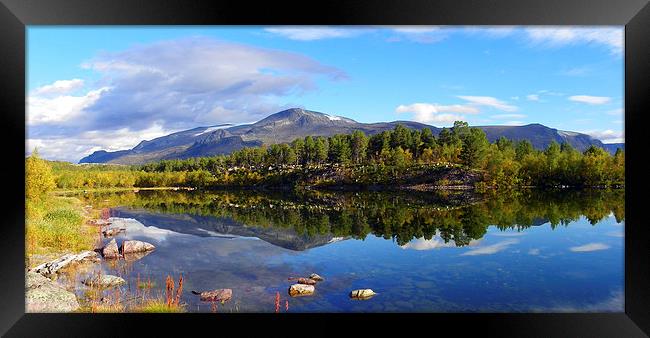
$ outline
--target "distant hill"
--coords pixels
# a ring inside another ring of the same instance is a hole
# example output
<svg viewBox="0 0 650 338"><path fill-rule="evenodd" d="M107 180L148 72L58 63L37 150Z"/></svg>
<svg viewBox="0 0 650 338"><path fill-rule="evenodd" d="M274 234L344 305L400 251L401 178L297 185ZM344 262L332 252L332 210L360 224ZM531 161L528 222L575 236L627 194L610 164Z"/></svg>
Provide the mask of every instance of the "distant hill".
<svg viewBox="0 0 650 338"><path fill-rule="evenodd" d="M132 149L113 152L97 151L81 159L79 163L141 164L166 159L179 159L227 154L245 147L259 146L263 144L285 143L300 137L310 136L330 136L336 134L349 134L358 129L370 135L393 129L399 123L409 128L420 130L428 127L436 135L440 134L441 128L411 121L401 121L374 123L361 123L348 118L295 108L291 108L271 115L253 124L237 125L226 124L196 128L171 134L148 141L143 141ZM602 147L613 153L617 149L611 145L606 145L591 136L575 132L557 130L537 123L523 126L478 126L484 131L491 143L503 136L515 141L527 139L538 149L543 149L554 140L559 143L567 142L582 152L591 145Z"/></svg>
<svg viewBox="0 0 650 338"><path fill-rule="evenodd" d="M614 154L617 150L619 148L624 151L625 149L625 144L623 143L612 143L608 144L604 144L604 149L611 153L612 154Z"/></svg>

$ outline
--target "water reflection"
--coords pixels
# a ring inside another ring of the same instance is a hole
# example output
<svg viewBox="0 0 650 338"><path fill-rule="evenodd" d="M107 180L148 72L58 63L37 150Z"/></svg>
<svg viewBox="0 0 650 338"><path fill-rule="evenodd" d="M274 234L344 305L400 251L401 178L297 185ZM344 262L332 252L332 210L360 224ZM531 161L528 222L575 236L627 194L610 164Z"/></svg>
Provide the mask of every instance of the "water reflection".
<svg viewBox="0 0 650 338"><path fill-rule="evenodd" d="M513 194L476 195L468 192L437 194L364 192L360 193L335 193L307 192L303 194L239 192L184 192L152 191L84 195L85 202L96 207L112 207L111 214L127 231L116 236L118 243L125 239L147 240L157 247L147 256L105 264L105 272L124 276L132 289L139 279L153 278L161 289L166 274L186 277L183 299L190 311L210 311L210 305L199 301L189 290L233 289L233 299L220 307L219 312L273 312L275 292L281 292L284 303L288 286L287 277L308 275L315 272L325 277L313 296L289 299L291 312L412 311L423 312L477 311L500 312L523 311L622 311L624 191L529 191ZM379 294L367 302L350 302L349 290L371 288Z"/></svg>
<svg viewBox="0 0 650 338"><path fill-rule="evenodd" d="M114 209L113 215L138 218L146 224L155 224L158 228L199 236L236 236L255 237L284 248L300 251L327 244L333 240L346 238L363 239L370 234L395 241L398 246L405 246L415 239L430 241L437 235L445 245L465 246L485 235L488 226L495 225L499 230L513 229L521 232L501 234L505 236L515 236L523 234L522 230L547 223L553 228L567 225L583 216L593 225L612 214L619 224L624 218L624 191L563 191L553 192L532 190L518 193L485 195L479 196L466 192L440 194L362 193L330 193L312 192L300 194L262 194L245 191L235 192L192 192L142 191L138 193L101 194L85 196L92 205L107 203L126 207Z"/></svg>

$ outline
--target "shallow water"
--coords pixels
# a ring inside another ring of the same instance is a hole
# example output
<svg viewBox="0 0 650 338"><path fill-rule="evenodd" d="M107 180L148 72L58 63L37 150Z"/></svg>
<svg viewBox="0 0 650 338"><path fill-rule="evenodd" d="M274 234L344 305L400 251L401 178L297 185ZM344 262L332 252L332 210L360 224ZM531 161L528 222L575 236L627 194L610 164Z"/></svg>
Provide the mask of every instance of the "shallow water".
<svg viewBox="0 0 650 338"><path fill-rule="evenodd" d="M220 192L141 192L83 195L86 202L95 206L110 206L113 225L128 228L116 238L119 246L124 239L144 240L157 246L153 252L137 260L102 263L102 272L123 276L129 283L120 290L124 294L135 294L137 280L155 282L152 294L163 295L165 276L184 277L182 301L190 312L214 310L210 305L189 292L228 288L233 290L232 300L217 306L217 312L274 312L276 291L280 293L282 313L288 300L290 312L623 312L624 258L624 192L564 192L555 193L527 192L519 196L500 195L477 198L466 193L446 195L381 193L310 193L305 195ZM307 277L312 271L324 277L312 296L291 298L288 294L289 277ZM378 294L369 300L350 300L350 290L370 288Z"/></svg>

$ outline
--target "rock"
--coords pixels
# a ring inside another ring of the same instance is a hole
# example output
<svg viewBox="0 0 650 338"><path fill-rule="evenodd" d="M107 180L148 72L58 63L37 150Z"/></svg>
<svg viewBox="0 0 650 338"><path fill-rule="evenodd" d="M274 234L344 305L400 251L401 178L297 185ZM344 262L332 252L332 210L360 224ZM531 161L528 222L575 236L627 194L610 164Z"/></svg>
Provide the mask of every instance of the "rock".
<svg viewBox="0 0 650 338"><path fill-rule="evenodd" d="M114 236L120 233L121 232L126 231L126 228L110 228L103 231L102 232L105 238Z"/></svg>
<svg viewBox="0 0 650 338"><path fill-rule="evenodd" d="M315 288L313 285L299 284L294 284L292 285L291 285L288 291L289 295L293 297L298 296L306 296L314 294Z"/></svg>
<svg viewBox="0 0 650 338"><path fill-rule="evenodd" d="M40 274L47 277L51 276L58 272L59 270L64 268L74 262L95 261L98 261L97 253L92 251L84 251L78 254L66 254L55 260L48 262L44 263L29 270Z"/></svg>
<svg viewBox="0 0 650 338"><path fill-rule="evenodd" d="M369 289L361 289L359 290L355 290L350 293L350 298L363 300L372 298L376 294L373 290Z"/></svg>
<svg viewBox="0 0 650 338"><path fill-rule="evenodd" d="M155 249L155 246L149 243L140 241L132 240L125 240L122 244L121 250L122 254L128 254L133 253L150 251Z"/></svg>
<svg viewBox="0 0 650 338"><path fill-rule="evenodd" d="M323 281L324 279L319 275L315 273L313 273L308 277L311 279L317 281Z"/></svg>
<svg viewBox="0 0 650 338"><path fill-rule="evenodd" d="M112 275L101 275L99 276L92 276L87 278L82 281L83 284L88 286L95 287L107 288L121 285L127 283L124 279L120 277Z"/></svg>
<svg viewBox="0 0 650 338"><path fill-rule="evenodd" d="M200 301L209 301L224 302L230 300L232 296L232 289L218 289L216 290L200 292L192 291L193 295L194 294L200 295Z"/></svg>
<svg viewBox="0 0 650 338"><path fill-rule="evenodd" d="M119 250L115 239L112 239L102 250L102 256L105 258L118 258L119 256Z"/></svg>
<svg viewBox="0 0 650 338"><path fill-rule="evenodd" d="M291 281L295 281L299 284L314 285L316 284L316 280L314 280L310 278L304 278L302 277L298 278L292 277L288 279Z"/></svg>
<svg viewBox="0 0 650 338"><path fill-rule="evenodd" d="M148 252L142 252L128 253L123 255L124 260L127 261L131 262L134 261L141 259L151 253L151 251L146 251Z"/></svg>
<svg viewBox="0 0 650 338"><path fill-rule="evenodd" d="M76 310L80 307L75 294L61 287L42 275L33 271L28 271L26 275L26 291L25 296L26 312L71 312Z"/></svg>

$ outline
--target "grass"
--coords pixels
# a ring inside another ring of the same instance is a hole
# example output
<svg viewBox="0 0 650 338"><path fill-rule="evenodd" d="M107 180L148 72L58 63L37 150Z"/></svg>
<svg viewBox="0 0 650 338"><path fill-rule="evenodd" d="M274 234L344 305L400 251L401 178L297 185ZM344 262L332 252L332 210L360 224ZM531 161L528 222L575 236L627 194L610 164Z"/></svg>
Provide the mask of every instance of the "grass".
<svg viewBox="0 0 650 338"><path fill-rule="evenodd" d="M160 298L158 299L148 299L145 303L131 309L131 312L142 313L181 313L185 312L184 306L179 304L173 303L171 305L164 299Z"/></svg>
<svg viewBox="0 0 650 338"><path fill-rule="evenodd" d="M26 254L28 259L37 254L41 255L46 254L68 252L73 251L92 250L97 234L89 227L85 225L85 219L92 215L86 215L82 207L82 202L76 198L48 195L40 199L26 199Z"/></svg>

